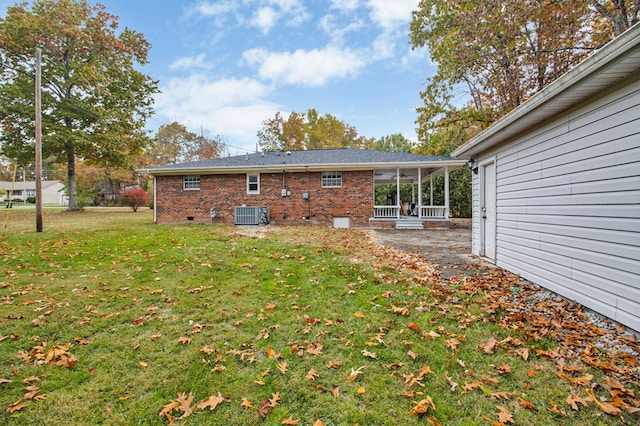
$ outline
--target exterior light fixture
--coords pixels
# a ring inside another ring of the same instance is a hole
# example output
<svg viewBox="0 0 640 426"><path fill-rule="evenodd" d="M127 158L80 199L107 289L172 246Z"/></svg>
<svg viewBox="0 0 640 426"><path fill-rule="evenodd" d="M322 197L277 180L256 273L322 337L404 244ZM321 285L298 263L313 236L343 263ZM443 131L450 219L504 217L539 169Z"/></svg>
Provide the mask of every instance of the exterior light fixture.
<svg viewBox="0 0 640 426"><path fill-rule="evenodd" d="M478 174L478 166L473 157L472 157L468 160L467 164L469 168L474 174Z"/></svg>

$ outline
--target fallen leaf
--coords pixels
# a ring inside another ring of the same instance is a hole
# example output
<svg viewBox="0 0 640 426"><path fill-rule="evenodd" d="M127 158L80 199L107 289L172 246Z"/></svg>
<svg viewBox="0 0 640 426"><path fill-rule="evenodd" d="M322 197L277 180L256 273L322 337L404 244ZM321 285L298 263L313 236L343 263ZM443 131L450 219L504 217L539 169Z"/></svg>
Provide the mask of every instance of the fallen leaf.
<svg viewBox="0 0 640 426"><path fill-rule="evenodd" d="M279 392L277 392L272 394L272 398L268 400L271 407L276 407L281 398Z"/></svg>
<svg viewBox="0 0 640 426"><path fill-rule="evenodd" d="M17 411L21 410L27 406L23 403L23 399L21 397L20 399L7 407L6 411L10 413L13 413Z"/></svg>
<svg viewBox="0 0 640 426"><path fill-rule="evenodd" d="M493 337L483 344L479 345L483 351L484 352L488 354L493 354L498 344L498 341L494 338Z"/></svg>
<svg viewBox="0 0 640 426"><path fill-rule="evenodd" d="M270 405L269 400L265 398L266 399L263 399L258 409L258 413L262 419L266 418L268 414L270 414L272 411L270 407Z"/></svg>
<svg viewBox="0 0 640 426"><path fill-rule="evenodd" d="M419 401L416 404L408 413L410 415L418 415L427 413L428 409L431 408L434 410L436 409L435 405L431 397L427 396L426 398Z"/></svg>
<svg viewBox="0 0 640 426"><path fill-rule="evenodd" d="M211 396L207 399L199 402L198 401L197 408L203 410L207 408L211 409L209 410L214 410L219 404L225 401L225 400L224 396L223 398L220 392L219 391L217 396Z"/></svg>
<svg viewBox="0 0 640 426"><path fill-rule="evenodd" d="M149 365L145 362L141 361L139 363L140 367L145 368Z"/></svg>
<svg viewBox="0 0 640 426"><path fill-rule="evenodd" d="M346 373L345 376L346 377L348 382L352 382L356 380L358 376L361 372L364 367L364 366L354 370L352 367L351 371L352 372L347 375Z"/></svg>
<svg viewBox="0 0 640 426"><path fill-rule="evenodd" d="M499 409L498 417L499 421L504 424L509 423L515 423L512 415L508 410L508 409L502 406L497 406L495 407Z"/></svg>
<svg viewBox="0 0 640 426"><path fill-rule="evenodd" d="M361 387L358 387L357 392L359 394L364 394L366 391L364 387L363 386L359 386Z"/></svg>
<svg viewBox="0 0 640 426"><path fill-rule="evenodd" d="M417 356L414 351L409 350L407 353L407 357L408 355L411 359L415 360L417 357Z"/></svg>
<svg viewBox="0 0 640 426"><path fill-rule="evenodd" d="M308 380L312 381L319 377L319 372L314 369L310 369L306 376L304 377Z"/></svg>
<svg viewBox="0 0 640 426"><path fill-rule="evenodd" d="M282 420L281 424L286 425L298 425L300 421L299 419L295 420L291 416L287 418Z"/></svg>
<svg viewBox="0 0 640 426"><path fill-rule="evenodd" d="M241 403L240 405L246 409L252 408L253 406L251 402L245 397L243 399L242 397Z"/></svg>
<svg viewBox="0 0 640 426"><path fill-rule="evenodd" d="M182 411L183 415L179 418L185 418L192 414L195 407L191 405L194 397L191 391L187 397L184 393L178 392L176 401L179 403L177 410Z"/></svg>
<svg viewBox="0 0 640 426"><path fill-rule="evenodd" d="M362 352L363 356L375 359L377 357L376 353L367 351L368 350L363 350Z"/></svg>
<svg viewBox="0 0 640 426"><path fill-rule="evenodd" d="M313 426L325 426L325 424L319 419L317 419L313 424Z"/></svg>
<svg viewBox="0 0 640 426"><path fill-rule="evenodd" d="M326 364L326 368L332 369L330 368L336 368L342 365L342 362L339 360L332 360L334 361L330 361Z"/></svg>
<svg viewBox="0 0 640 426"><path fill-rule="evenodd" d="M281 363L276 363L276 366L277 368L283 375L286 374L287 370L287 363L288 362L284 361Z"/></svg>
<svg viewBox="0 0 640 426"><path fill-rule="evenodd" d="M502 364L504 365L497 366L496 368L500 373L505 374L511 373L511 366L507 364Z"/></svg>
<svg viewBox="0 0 640 426"><path fill-rule="evenodd" d="M413 322L411 322L407 324L407 328L408 328L413 331L420 331L421 328L420 327L417 323Z"/></svg>
<svg viewBox="0 0 640 426"><path fill-rule="evenodd" d="M190 344L192 342L192 338L184 336L180 336L182 337L178 338L178 342L184 344Z"/></svg>
<svg viewBox="0 0 640 426"><path fill-rule="evenodd" d="M518 401L522 407L523 408L532 412L538 412L538 410L531 401L529 401L523 398L519 397Z"/></svg>

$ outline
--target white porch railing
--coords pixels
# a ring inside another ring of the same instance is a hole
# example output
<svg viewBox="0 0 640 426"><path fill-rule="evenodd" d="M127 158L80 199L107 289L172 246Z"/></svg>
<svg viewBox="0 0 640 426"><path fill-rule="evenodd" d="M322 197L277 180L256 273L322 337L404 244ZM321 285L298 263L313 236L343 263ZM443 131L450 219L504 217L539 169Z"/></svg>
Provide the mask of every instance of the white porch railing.
<svg viewBox="0 0 640 426"><path fill-rule="evenodd" d="M420 218L436 219L446 219L446 206L421 206L421 213Z"/></svg>
<svg viewBox="0 0 640 426"><path fill-rule="evenodd" d="M400 206L374 206L374 218L398 218L399 214Z"/></svg>
<svg viewBox="0 0 640 426"><path fill-rule="evenodd" d="M419 209L420 216L412 216L420 219L447 219L446 214L446 206L420 206ZM400 206L374 206L374 218L400 218Z"/></svg>

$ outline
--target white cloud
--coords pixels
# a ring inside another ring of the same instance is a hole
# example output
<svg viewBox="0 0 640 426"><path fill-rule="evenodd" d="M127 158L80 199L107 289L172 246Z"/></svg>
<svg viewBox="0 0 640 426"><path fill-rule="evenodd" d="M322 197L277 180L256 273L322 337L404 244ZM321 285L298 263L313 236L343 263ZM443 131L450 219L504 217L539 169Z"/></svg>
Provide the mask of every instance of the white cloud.
<svg viewBox="0 0 640 426"><path fill-rule="evenodd" d="M253 17L251 24L259 28L264 35L268 34L271 29L275 24L278 18L276 11L270 7L263 7L258 9Z"/></svg>
<svg viewBox="0 0 640 426"><path fill-rule="evenodd" d="M164 117L167 122L177 121L186 126L192 131L203 128L215 135L230 137L229 144L234 145L241 144L248 149L255 149L257 131L261 129L264 120L275 115L280 106L266 100L271 90L265 85L249 78L212 80L204 74L194 74L184 78L173 78L160 88L162 92L156 96L155 108L158 116Z"/></svg>
<svg viewBox="0 0 640 426"><path fill-rule="evenodd" d="M371 10L370 17L372 21L384 29L390 30L400 25L407 26L411 20L412 16L411 12L417 9L418 5L418 0L397 0L393 1L383 0L368 0L368 4Z"/></svg>
<svg viewBox="0 0 640 426"><path fill-rule="evenodd" d="M217 1L213 2L207 1L202 1L197 4L194 9L194 12L204 16L215 16L213 17L224 15L237 10L240 5L238 1L232 0L225 0L221 1Z"/></svg>
<svg viewBox="0 0 640 426"><path fill-rule="evenodd" d="M359 0L331 0L330 8L338 10L345 12L351 12L358 8L359 4Z"/></svg>
<svg viewBox="0 0 640 426"><path fill-rule="evenodd" d="M244 52L243 57L251 65L257 65L259 69L259 74L261 78L279 83L316 87L325 85L331 79L357 75L366 64L365 59L359 54L348 49L342 49L329 46L320 50L316 49L307 51L300 49L293 52L270 52L264 49L252 49Z"/></svg>
<svg viewBox="0 0 640 426"><path fill-rule="evenodd" d="M347 34L357 32L365 27L364 22L356 17L350 22L342 24L337 16L329 14L321 18L318 25L331 39L334 44L342 44Z"/></svg>
<svg viewBox="0 0 640 426"><path fill-rule="evenodd" d="M213 67L213 65L204 61L206 56L204 53L200 53L200 54L194 57L183 57L176 60L169 65L169 69L173 70L180 69L190 70L199 69L209 69Z"/></svg>

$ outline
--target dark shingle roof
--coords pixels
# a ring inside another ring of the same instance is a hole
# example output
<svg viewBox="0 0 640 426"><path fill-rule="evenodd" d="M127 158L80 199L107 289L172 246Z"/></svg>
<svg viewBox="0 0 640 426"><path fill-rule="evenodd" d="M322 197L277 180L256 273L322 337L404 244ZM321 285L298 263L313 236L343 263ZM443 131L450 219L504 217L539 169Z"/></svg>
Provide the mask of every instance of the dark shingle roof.
<svg viewBox="0 0 640 426"><path fill-rule="evenodd" d="M432 156L416 154L345 148L343 149L329 149L277 152L269 152L257 153L192 162L188 163L174 164L152 167L147 170L151 173L158 172L166 172L182 170L230 169L261 168L296 167L332 165L364 165L369 164L379 166L384 164L389 165L398 165L404 163L414 163L455 162L456 160L450 157Z"/></svg>

